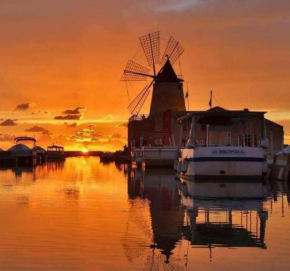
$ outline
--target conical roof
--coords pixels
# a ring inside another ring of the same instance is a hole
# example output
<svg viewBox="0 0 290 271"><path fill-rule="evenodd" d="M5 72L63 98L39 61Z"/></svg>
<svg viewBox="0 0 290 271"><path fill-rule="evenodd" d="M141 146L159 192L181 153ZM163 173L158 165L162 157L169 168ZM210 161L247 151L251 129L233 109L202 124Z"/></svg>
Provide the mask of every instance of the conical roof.
<svg viewBox="0 0 290 271"><path fill-rule="evenodd" d="M169 60L167 60L161 71L158 74L156 78L156 81L159 82L179 82L181 81L177 76Z"/></svg>
<svg viewBox="0 0 290 271"><path fill-rule="evenodd" d="M15 145L9 149L7 150L11 152L18 151L30 151L30 148L23 144L19 144Z"/></svg>

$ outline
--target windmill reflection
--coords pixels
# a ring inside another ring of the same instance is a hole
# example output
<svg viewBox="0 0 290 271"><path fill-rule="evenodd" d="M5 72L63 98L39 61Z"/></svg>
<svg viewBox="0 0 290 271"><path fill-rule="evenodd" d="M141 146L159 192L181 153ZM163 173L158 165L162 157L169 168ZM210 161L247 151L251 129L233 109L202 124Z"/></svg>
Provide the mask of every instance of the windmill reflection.
<svg viewBox="0 0 290 271"><path fill-rule="evenodd" d="M200 182L184 181L180 186L182 197L182 204L186 207L187 223L183 228L183 232L186 238L190 241L191 245L205 247L211 248L216 247L251 247L266 248L265 239L266 221L268 218L268 212L263 209L263 201L267 194L267 187L259 182Z"/></svg>
<svg viewBox="0 0 290 271"><path fill-rule="evenodd" d="M173 257L173 251L177 244L182 239L182 234L179 229L182 227L184 218L184 208L180 208L180 196L178 192L178 187L171 169L146 169L146 172L136 168L129 171L128 178L128 194L132 204L144 204L148 203L148 207L151 219L151 225L148 225L145 221L140 222L141 215L139 207L135 209L135 218L138 217L138 222L144 230L148 238L147 245L151 248L151 252L147 257L144 270L183 270L178 263L179 261Z"/></svg>

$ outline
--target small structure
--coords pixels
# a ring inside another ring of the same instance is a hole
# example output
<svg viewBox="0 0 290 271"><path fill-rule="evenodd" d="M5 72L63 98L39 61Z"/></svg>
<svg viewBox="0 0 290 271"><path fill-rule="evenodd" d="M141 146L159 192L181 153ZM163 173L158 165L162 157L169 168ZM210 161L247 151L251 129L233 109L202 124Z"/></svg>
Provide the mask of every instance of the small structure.
<svg viewBox="0 0 290 271"><path fill-rule="evenodd" d="M64 160L65 158L64 147L55 145L52 145L47 147L47 160Z"/></svg>
<svg viewBox="0 0 290 271"><path fill-rule="evenodd" d="M36 153L37 161L40 163L44 163L46 160L46 150L43 148L39 146L35 145L32 150L34 150Z"/></svg>
<svg viewBox="0 0 290 271"><path fill-rule="evenodd" d="M33 165L35 164L37 159L36 157L36 153L34 150L23 144L19 143L20 142L26 141L33 142L33 146L35 147L36 141L36 139L32 137L28 137L24 136L25 137L16 137L14 140L15 145L9 149L8 148L8 153L9 157L13 159L17 159L17 165Z"/></svg>

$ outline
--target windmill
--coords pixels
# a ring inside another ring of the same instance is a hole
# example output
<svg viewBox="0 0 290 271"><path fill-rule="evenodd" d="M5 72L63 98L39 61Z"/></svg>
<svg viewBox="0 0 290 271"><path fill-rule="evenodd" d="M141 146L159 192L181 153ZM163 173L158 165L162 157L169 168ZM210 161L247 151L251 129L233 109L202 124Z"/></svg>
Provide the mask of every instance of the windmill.
<svg viewBox="0 0 290 271"><path fill-rule="evenodd" d="M145 56L148 67L146 67L132 60L128 61L123 73L121 80L126 82L131 81L146 81L151 80L128 105L129 112L133 115L138 114L142 108L151 91L152 86L154 87L150 113L151 114L154 108L159 108L165 102L159 97L162 91L162 96L166 98L167 104L160 108L173 109L177 111L181 111L185 110L185 106L182 87L178 87L176 91L172 92L172 90L168 91L168 86L164 92L164 87L160 91L155 88L159 82L168 82L182 84L183 80L177 77L172 66L177 61L184 51L183 47L172 36L167 42L166 47L161 57L160 50L160 32L153 32L139 38L142 49ZM153 74L149 74L151 68L153 70ZM155 96L154 92L159 92Z"/></svg>

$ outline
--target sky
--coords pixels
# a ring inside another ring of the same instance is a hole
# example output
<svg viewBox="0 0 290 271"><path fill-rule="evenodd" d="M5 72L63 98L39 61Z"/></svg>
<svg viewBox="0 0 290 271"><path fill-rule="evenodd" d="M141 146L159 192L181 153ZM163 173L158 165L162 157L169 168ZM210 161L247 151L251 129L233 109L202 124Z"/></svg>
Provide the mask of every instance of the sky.
<svg viewBox="0 0 290 271"><path fill-rule="evenodd" d="M126 106L144 85L120 82L120 78L128 59L134 59L144 65L140 50L139 37L151 32L160 31L163 46L171 35L182 44L185 51L175 66L177 73L182 75L189 90L189 106L191 110L208 110L209 92L213 89L214 97L213 104L229 109L237 109L264 110L268 112L266 117L284 126L285 134L285 143L290 143L290 35L290 2L286 0L158 0L139 1L135 0L109 0L105 1L91 0L0 0L0 89L1 97L0 120L0 147L6 149L12 144L13 136L24 135L35 136L43 146L53 143L63 144L69 149L84 149L117 150L126 144L126 123L130 114ZM149 99L141 113L148 113Z"/></svg>

